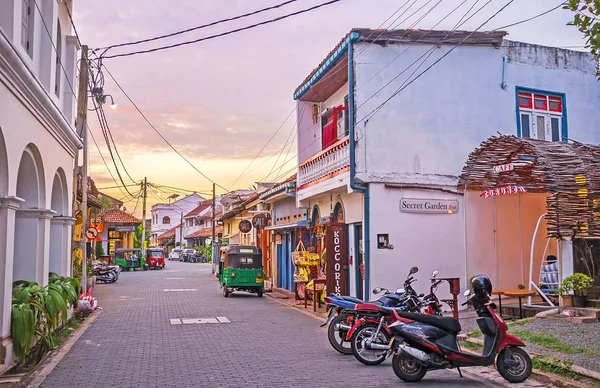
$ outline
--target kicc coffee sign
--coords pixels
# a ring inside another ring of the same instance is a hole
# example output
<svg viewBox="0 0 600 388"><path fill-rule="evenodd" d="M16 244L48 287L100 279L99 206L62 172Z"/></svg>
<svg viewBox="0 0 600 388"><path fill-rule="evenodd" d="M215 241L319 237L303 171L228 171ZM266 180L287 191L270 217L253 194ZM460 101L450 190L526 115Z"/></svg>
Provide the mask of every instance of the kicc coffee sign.
<svg viewBox="0 0 600 388"><path fill-rule="evenodd" d="M459 205L457 200L422 199L402 198L400 202L400 212L417 213L427 213L450 214L457 213Z"/></svg>
<svg viewBox="0 0 600 388"><path fill-rule="evenodd" d="M326 247L327 253L326 257L327 261L326 266L326 290L327 294L344 295L348 295L348 260L346 234L346 228L345 224L331 224L327 226L326 235Z"/></svg>

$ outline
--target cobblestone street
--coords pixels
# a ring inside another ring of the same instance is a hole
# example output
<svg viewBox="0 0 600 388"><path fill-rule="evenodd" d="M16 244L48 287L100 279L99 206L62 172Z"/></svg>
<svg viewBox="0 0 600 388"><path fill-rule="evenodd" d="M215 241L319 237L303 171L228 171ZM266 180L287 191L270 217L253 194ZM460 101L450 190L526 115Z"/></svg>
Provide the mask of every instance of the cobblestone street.
<svg viewBox="0 0 600 388"><path fill-rule="evenodd" d="M393 373L389 360L381 366L371 367L363 366L351 356L343 356L332 349L327 340L325 329L321 329L317 320L265 297L241 293L224 298L216 281L212 278L210 265L173 262L169 262L163 271L123 272L117 284L97 285L93 292L104 311L43 383L44 388L74 386L85 387L328 387L368 386L395 387L404 385ZM483 385L467 378L460 379L455 371L429 373L419 386L424 387L431 386L470 387ZM182 318L217 318L223 323L186 324L174 319Z"/></svg>

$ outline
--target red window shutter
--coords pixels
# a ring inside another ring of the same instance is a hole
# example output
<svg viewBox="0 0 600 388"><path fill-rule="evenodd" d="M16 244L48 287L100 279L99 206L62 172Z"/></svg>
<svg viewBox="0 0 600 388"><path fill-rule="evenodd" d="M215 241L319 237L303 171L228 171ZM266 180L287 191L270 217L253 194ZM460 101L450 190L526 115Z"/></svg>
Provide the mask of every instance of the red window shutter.
<svg viewBox="0 0 600 388"><path fill-rule="evenodd" d="M562 112L562 98L558 97L549 97L549 110L553 112Z"/></svg>
<svg viewBox="0 0 600 388"><path fill-rule="evenodd" d="M523 108L532 109L533 107L533 103L532 96L530 93L526 93L520 92L518 95L519 107Z"/></svg>

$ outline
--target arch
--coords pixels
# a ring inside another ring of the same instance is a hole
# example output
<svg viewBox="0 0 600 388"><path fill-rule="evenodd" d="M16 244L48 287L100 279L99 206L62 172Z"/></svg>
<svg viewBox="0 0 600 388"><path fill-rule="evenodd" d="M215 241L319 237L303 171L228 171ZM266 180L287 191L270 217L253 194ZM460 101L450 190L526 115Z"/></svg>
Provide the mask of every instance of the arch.
<svg viewBox="0 0 600 388"><path fill-rule="evenodd" d="M170 217L168 216L164 216L162 220L162 224L170 224L171 220L170 222Z"/></svg>
<svg viewBox="0 0 600 388"><path fill-rule="evenodd" d="M311 215L311 225L314 226L319 224L320 220L320 210L318 205L314 205Z"/></svg>
<svg viewBox="0 0 600 388"><path fill-rule="evenodd" d="M8 159L6 146L1 126L0 128L0 195L8 195L8 185L9 179L8 181L9 176L8 167Z"/></svg>
<svg viewBox="0 0 600 388"><path fill-rule="evenodd" d="M51 209L56 212L50 226L49 257L49 272L53 272L64 276L68 274L68 245L69 229L64 217L69 214L68 198L69 198L65 174L63 169L59 168L54 175L51 194Z"/></svg>
<svg viewBox="0 0 600 388"><path fill-rule="evenodd" d="M345 222L345 214L343 204L340 200L335 204L333 212L333 221L336 222Z"/></svg>
<svg viewBox="0 0 600 388"><path fill-rule="evenodd" d="M38 149L34 144L30 143L24 150L22 154L17 175L17 186L16 195L24 200L20 207L24 209L41 209L45 208L45 185L43 164L41 156Z"/></svg>
<svg viewBox="0 0 600 388"><path fill-rule="evenodd" d="M66 175L62 168L58 168L54 176L52 185L51 198L51 203L50 208L56 212L56 216L66 216L70 213L68 212L69 207L68 203L69 199Z"/></svg>

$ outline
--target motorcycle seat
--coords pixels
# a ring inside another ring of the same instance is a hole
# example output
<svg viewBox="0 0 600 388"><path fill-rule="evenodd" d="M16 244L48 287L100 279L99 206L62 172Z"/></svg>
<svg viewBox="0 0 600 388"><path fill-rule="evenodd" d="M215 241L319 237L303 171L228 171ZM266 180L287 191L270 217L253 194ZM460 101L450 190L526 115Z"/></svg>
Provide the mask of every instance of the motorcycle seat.
<svg viewBox="0 0 600 388"><path fill-rule="evenodd" d="M366 302L362 300L354 297L348 296L340 296L339 298L350 302L359 303L364 303Z"/></svg>
<svg viewBox="0 0 600 388"><path fill-rule="evenodd" d="M434 315L425 314L419 313L411 313L395 310L400 317L437 327L441 329L446 330L452 333L459 333L462 329L459 321L451 317L442 317Z"/></svg>

